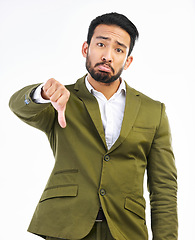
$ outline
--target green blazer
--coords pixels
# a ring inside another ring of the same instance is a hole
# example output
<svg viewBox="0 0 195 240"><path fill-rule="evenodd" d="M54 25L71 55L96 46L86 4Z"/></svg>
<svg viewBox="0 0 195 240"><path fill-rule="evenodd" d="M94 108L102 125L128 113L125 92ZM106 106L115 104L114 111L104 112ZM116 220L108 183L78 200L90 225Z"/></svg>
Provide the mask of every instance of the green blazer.
<svg viewBox="0 0 195 240"><path fill-rule="evenodd" d="M70 93L70 98L67 104L66 113L67 126L64 130L59 126L56 112L50 103L46 104L35 104L31 98L31 93L38 85L28 86L17 92L11 97L10 107L14 113L26 123L41 130L46 133L55 157L55 165L38 204L28 230L43 237L48 236L66 239L82 239L89 233L93 226L101 203L104 212L112 235L116 240L147 240L148 236L145 218L145 201L143 197L143 182L145 170L147 170L148 182L148 187L150 194L152 228L154 240L177 240L177 194L176 171L171 144L171 136L164 104L151 99L127 85L125 112L120 135L110 150L107 149L98 103L95 98L86 88L83 77L74 84L66 86Z"/></svg>

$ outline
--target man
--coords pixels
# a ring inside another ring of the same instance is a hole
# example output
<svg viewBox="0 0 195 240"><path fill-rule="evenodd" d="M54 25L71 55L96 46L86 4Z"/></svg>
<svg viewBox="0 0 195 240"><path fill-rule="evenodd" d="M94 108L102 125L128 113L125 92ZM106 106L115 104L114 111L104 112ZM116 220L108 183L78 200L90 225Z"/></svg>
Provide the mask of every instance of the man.
<svg viewBox="0 0 195 240"><path fill-rule="evenodd" d="M98 17L91 22L89 29L87 41L82 45L82 53L86 60L87 75L80 79L74 84L65 86L54 79L50 79L44 84L37 84L26 87L14 94L10 101L10 107L17 116L30 125L39 129L46 133L55 157L55 164L45 189L38 204L28 230L44 238L52 240L63 239L91 239L144 240L148 239L147 229L145 219L145 201L143 197L143 182L145 170L147 170L148 182L148 187L150 194L152 231L154 240L177 240L177 194L176 171L171 144L171 136L164 104L153 100L128 86L120 76L123 70L129 67L133 59L131 54L135 41L138 37L138 32L134 24L122 14L110 13Z"/></svg>

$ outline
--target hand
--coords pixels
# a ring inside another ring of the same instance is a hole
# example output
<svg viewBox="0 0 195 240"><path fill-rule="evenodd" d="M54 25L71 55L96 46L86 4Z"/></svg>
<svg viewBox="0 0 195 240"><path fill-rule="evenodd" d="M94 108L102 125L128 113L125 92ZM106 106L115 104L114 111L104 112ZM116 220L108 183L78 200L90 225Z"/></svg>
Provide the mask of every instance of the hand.
<svg viewBox="0 0 195 240"><path fill-rule="evenodd" d="M61 127L64 128L66 127L66 123L65 116L66 105L68 101L70 96L70 92L66 89L64 85L63 85L57 81L55 79L51 78L45 84L42 89L42 93L41 94L44 99L50 100L54 108L57 110L58 114L58 121Z"/></svg>

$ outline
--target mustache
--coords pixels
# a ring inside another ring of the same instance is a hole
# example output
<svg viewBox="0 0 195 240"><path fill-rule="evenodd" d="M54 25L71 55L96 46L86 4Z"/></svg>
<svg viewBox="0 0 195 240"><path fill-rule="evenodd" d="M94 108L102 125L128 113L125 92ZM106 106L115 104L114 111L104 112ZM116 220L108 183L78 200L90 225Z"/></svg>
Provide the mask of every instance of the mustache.
<svg viewBox="0 0 195 240"><path fill-rule="evenodd" d="M113 73L115 72L113 68L110 64L105 62L100 62L102 63L96 63L95 66L96 67L100 65L106 65L111 69Z"/></svg>

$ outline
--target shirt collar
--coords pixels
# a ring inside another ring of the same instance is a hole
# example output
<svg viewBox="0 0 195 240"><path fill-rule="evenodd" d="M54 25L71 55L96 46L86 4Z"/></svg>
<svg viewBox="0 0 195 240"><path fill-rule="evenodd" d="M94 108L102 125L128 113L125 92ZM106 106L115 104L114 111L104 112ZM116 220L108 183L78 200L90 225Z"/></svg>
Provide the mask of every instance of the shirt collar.
<svg viewBox="0 0 195 240"><path fill-rule="evenodd" d="M114 94L119 94L123 91L125 94L126 92L126 86L125 81L121 78L120 77L121 81L120 85L116 93ZM89 92L93 94L93 92L97 92L97 90L95 90L89 82L87 78L87 75L85 78L85 84Z"/></svg>

